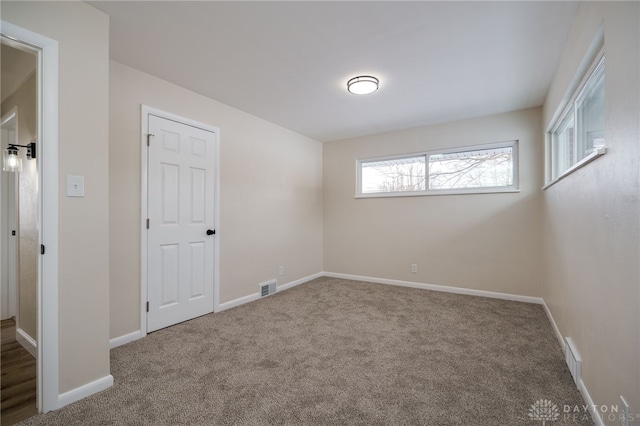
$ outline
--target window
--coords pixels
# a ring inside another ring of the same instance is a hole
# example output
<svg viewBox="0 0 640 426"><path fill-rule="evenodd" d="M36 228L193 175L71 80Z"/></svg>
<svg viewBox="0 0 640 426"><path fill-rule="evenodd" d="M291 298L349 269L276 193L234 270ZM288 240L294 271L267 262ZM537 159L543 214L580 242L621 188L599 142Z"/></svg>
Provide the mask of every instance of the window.
<svg viewBox="0 0 640 426"><path fill-rule="evenodd" d="M425 159L425 155L403 158L361 162L362 184L362 193L368 194L372 193L389 192L397 192L424 191L426 182L425 175L426 166Z"/></svg>
<svg viewBox="0 0 640 426"><path fill-rule="evenodd" d="M418 153L402 156L387 157L357 161L357 197L448 194L467 193L507 192L517 191L517 140L502 143L470 147Z"/></svg>
<svg viewBox="0 0 640 426"><path fill-rule="evenodd" d="M604 100L605 92L604 83L605 69L604 55L601 54L572 98L551 131L551 183L555 182L585 164L600 156L606 152L604 132L605 125L604 114Z"/></svg>

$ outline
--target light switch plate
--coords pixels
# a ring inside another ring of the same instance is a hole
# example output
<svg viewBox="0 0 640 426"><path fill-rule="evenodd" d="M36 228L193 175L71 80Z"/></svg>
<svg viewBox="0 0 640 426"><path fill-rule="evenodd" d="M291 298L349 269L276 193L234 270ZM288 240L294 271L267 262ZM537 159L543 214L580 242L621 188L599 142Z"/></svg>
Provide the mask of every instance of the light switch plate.
<svg viewBox="0 0 640 426"><path fill-rule="evenodd" d="M67 197L84 197L84 176L67 175Z"/></svg>

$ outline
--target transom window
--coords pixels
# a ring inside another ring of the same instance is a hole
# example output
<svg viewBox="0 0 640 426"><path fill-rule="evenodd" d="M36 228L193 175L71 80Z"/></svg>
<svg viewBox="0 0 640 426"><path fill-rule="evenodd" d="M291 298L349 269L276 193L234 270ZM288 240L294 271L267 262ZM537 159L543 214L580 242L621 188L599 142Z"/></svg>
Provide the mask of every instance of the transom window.
<svg viewBox="0 0 640 426"><path fill-rule="evenodd" d="M362 160L357 160L357 197L448 194L471 193L504 192L517 191L517 140L501 143L418 153L405 155Z"/></svg>

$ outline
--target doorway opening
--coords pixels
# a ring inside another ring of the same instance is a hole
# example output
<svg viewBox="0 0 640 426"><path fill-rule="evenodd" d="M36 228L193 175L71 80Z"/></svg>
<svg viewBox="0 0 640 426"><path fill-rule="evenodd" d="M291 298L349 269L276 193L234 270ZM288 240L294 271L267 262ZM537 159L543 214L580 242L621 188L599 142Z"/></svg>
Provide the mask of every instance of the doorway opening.
<svg viewBox="0 0 640 426"><path fill-rule="evenodd" d="M58 345L58 42L5 21L0 21L1 88L2 148L7 148L6 171L0 171L0 214L0 277L2 281L2 300L0 314L9 321L2 324L2 424L11 424L38 412L47 412L59 408ZM21 407L15 417L5 418L5 409L18 399L15 394L11 396L6 388L9 382L4 370L13 364L5 361L5 338L7 334L13 339L15 348L24 348L27 355L35 365L35 378L28 378L29 396L29 408Z"/></svg>
<svg viewBox="0 0 640 426"><path fill-rule="evenodd" d="M35 143L37 148L37 80L36 72L37 56L31 51L11 46L3 41L0 48L2 74L0 112L2 116L1 139L3 154L7 159L0 177L2 218L2 293L4 297L0 309L2 324L2 347L1 356L2 384L0 392L1 400L1 416L3 424L12 424L37 413L36 397L37 321L37 286L39 249L38 244L38 215L39 203L37 149L27 155L27 150L23 148ZM13 159L7 154L12 151L15 155ZM9 161L16 162L16 166L9 165Z"/></svg>

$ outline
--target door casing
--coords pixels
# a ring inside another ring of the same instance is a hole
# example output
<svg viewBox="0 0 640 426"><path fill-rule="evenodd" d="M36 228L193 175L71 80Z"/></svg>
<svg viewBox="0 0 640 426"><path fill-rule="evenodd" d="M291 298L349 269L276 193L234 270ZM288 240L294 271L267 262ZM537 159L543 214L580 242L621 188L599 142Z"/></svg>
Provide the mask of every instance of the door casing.
<svg viewBox="0 0 640 426"><path fill-rule="evenodd" d="M39 160L37 164L40 190L38 208L38 220L40 224L38 243L46 248L45 254L38 257L37 292L37 406L39 412L47 412L59 408L59 351L58 328L58 196L59 192L58 181L58 122L59 118L58 89L59 50L57 41L5 21L0 20L0 36L7 44L36 54L37 60L37 145Z"/></svg>
<svg viewBox="0 0 640 426"><path fill-rule="evenodd" d="M148 151L147 146L149 130L148 125L150 114L215 133L214 148L214 177L215 181L214 188L214 229L216 229L216 237L214 241L214 312L219 311L220 304L219 291L220 239L220 204L219 200L220 186L220 132L219 128L142 104L141 109L141 185L140 250L141 256L140 269L140 291L141 297L140 302L140 337L147 336L147 313L146 309L148 284L148 274L147 270L148 260L147 230L146 225L148 214Z"/></svg>
<svg viewBox="0 0 640 426"><path fill-rule="evenodd" d="M0 203L2 207L2 217L0 233L1 245L2 277L3 281L2 292L2 304L0 308L1 316L2 320L15 317L18 325L18 312L17 283L18 279L17 256L17 238L12 238L11 231L17 230L16 197L16 189L17 179L15 179L16 174L11 173L3 174L0 181L2 196ZM17 126L19 118L19 111L17 105L1 118L3 128L8 122L13 121L15 128L12 140L8 141L10 143L18 143L19 138Z"/></svg>

